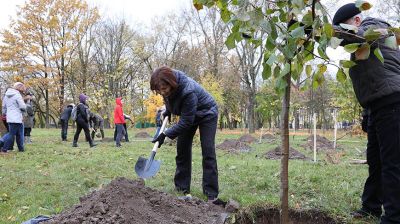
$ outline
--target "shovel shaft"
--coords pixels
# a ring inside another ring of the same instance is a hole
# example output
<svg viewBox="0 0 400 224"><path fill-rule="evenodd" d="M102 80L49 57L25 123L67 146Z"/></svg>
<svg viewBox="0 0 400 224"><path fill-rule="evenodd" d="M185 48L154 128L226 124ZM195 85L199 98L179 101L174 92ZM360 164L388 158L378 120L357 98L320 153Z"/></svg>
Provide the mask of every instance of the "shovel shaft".
<svg viewBox="0 0 400 224"><path fill-rule="evenodd" d="M166 116L163 121L163 123L159 132L159 134L163 133L163 130L164 132L166 126L168 122L168 116ZM158 140L154 145L152 151L152 152L156 152L158 148L159 144Z"/></svg>

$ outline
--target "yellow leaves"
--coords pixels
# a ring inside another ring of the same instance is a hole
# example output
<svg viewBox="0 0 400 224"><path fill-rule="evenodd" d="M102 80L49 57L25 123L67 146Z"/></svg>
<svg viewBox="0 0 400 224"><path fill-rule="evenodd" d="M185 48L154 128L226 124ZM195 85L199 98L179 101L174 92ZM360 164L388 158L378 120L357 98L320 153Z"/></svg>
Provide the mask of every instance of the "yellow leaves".
<svg viewBox="0 0 400 224"><path fill-rule="evenodd" d="M218 79L211 74L207 73L209 74L205 74L200 78L200 82L204 89L208 91L213 97L214 99L220 107L223 103L223 89Z"/></svg>
<svg viewBox="0 0 400 224"><path fill-rule="evenodd" d="M157 110L163 106L164 104L163 99L161 95L155 94L152 93L149 97L149 98L144 100L144 105L146 108L146 112L145 119L151 122L154 122L156 117Z"/></svg>

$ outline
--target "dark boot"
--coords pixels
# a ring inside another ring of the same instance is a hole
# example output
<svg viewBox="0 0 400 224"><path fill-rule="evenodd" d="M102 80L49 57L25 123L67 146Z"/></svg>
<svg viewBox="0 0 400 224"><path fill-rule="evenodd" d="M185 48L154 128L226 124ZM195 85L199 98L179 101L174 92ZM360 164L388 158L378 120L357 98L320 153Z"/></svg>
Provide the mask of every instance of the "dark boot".
<svg viewBox="0 0 400 224"><path fill-rule="evenodd" d="M91 148L96 146L98 145L94 143L93 140L90 140L89 143Z"/></svg>
<svg viewBox="0 0 400 224"><path fill-rule="evenodd" d="M72 145L72 147L78 147L77 142L74 141Z"/></svg>

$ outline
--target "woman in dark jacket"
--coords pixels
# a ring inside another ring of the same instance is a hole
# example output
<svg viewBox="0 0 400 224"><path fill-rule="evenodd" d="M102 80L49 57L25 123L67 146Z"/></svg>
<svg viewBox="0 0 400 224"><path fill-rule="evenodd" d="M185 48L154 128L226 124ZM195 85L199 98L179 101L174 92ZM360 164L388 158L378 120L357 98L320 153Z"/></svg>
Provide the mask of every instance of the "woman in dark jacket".
<svg viewBox="0 0 400 224"><path fill-rule="evenodd" d="M217 104L209 93L204 90L199 84L182 72L164 66L155 70L152 74L150 84L151 90L163 96L166 109L164 113L164 117L173 114L180 116L179 122L159 135L153 142L159 141L159 148L163 143L166 137L173 139L178 137L177 144L176 171L174 180L176 190L188 194L190 191L192 164L192 144L197 128L199 128L202 153L203 158L202 162L203 168L203 193L207 196L209 201L218 204L224 203L218 197L219 192L218 185L218 173L215 149L215 138L217 126L218 114Z"/></svg>
<svg viewBox="0 0 400 224"><path fill-rule="evenodd" d="M79 98L80 102L77 106L77 115L76 120L77 128L74 136L73 147L78 147L77 142L79 138L80 133L82 129L84 130L86 139L89 140L90 147L93 147L97 145L93 143L93 139L91 139L89 128L89 119L90 113L89 108L86 102L86 101L88 97L84 94L80 94Z"/></svg>

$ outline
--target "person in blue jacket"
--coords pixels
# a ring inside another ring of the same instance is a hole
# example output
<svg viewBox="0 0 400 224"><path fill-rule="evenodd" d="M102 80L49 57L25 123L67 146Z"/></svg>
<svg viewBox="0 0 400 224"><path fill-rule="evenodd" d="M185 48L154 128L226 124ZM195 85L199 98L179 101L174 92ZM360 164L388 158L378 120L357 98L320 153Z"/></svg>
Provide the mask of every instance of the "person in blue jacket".
<svg viewBox="0 0 400 224"><path fill-rule="evenodd" d="M176 190L185 194L190 194L192 166L192 148L193 138L198 128L199 128L202 153L203 176L202 181L203 192L207 197L209 202L220 205L225 203L218 198L219 191L217 162L215 150L215 140L218 116L218 108L216 103L212 96L207 92L195 81L181 71L174 70L166 66L163 66L155 70L151 76L150 85L151 90L162 95L166 106L166 110L163 114L163 117L173 114L179 116L179 121L174 125L160 134L152 142L159 142L159 147L164 143L165 137L172 139L178 138L177 143L176 170L174 180Z"/></svg>

